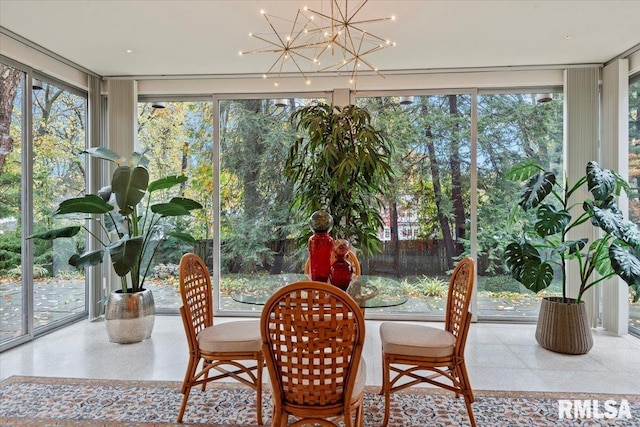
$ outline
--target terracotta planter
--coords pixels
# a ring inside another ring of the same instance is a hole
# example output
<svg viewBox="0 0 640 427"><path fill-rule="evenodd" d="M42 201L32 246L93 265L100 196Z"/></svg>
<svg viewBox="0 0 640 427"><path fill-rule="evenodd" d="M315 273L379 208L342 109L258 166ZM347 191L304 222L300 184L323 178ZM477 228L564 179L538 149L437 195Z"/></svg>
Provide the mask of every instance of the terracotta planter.
<svg viewBox="0 0 640 427"><path fill-rule="evenodd" d="M122 293L120 289L111 293L107 300L105 311L105 317L109 341L122 344L139 342L150 337L153 329L155 317L155 304L151 290L142 289L144 290L134 293Z"/></svg>
<svg viewBox="0 0 640 427"><path fill-rule="evenodd" d="M549 297L542 300L536 330L536 339L540 346L551 351L568 354L586 354L593 347L593 340L584 302L576 304L574 299L568 299L569 302L563 302L561 297Z"/></svg>

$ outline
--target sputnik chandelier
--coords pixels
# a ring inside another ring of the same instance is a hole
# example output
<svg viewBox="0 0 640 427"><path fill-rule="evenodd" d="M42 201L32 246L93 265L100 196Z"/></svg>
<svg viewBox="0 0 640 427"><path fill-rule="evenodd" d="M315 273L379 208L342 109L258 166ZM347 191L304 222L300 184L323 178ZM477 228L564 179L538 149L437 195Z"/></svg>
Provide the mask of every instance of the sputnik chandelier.
<svg viewBox="0 0 640 427"><path fill-rule="evenodd" d="M271 33L249 35L267 44L264 48L241 52L240 55L260 53L276 54L276 58L267 72L263 74L263 78L275 77L274 85L279 87L281 76L290 73L300 73L307 84L311 84L310 74L316 72L335 72L348 74L350 84L355 88L359 71L364 68L383 77L376 67L365 57L373 53L396 44L364 30L364 25L396 19L392 16L372 19L360 19L356 16L361 12L368 0L353 1L345 0L321 0L321 11L306 8L298 10L293 20L287 20L261 12L270 27ZM329 2L326 12L324 5Z"/></svg>

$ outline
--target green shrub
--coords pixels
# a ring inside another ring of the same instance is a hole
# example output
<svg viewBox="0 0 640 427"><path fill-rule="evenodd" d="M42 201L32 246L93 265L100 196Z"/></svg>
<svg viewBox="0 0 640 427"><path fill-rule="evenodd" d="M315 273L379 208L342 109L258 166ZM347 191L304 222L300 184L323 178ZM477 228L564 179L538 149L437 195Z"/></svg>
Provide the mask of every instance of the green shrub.
<svg viewBox="0 0 640 427"><path fill-rule="evenodd" d="M489 292L500 293L508 292L506 293L520 293L527 290L522 288L521 285L509 275L497 275L495 276L478 276L478 289Z"/></svg>
<svg viewBox="0 0 640 427"><path fill-rule="evenodd" d="M439 277L422 276L417 278L407 285L409 289L409 294L412 296L435 297L446 297L448 290L448 281L445 280Z"/></svg>

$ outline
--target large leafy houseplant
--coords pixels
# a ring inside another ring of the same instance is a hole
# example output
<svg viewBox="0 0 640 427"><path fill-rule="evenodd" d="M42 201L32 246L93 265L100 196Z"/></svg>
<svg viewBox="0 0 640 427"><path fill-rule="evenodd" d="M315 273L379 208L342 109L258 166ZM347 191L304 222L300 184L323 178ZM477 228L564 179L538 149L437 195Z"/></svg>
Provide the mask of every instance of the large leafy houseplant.
<svg viewBox="0 0 640 427"><path fill-rule="evenodd" d="M334 221L332 235L346 239L367 254L379 251L378 233L384 224L380 213L382 205L381 197L387 189L392 172L390 164L392 145L381 132L373 127L370 114L364 109L354 105L342 107L320 103L315 103L295 110L291 117L291 121L297 131L302 133L292 145L285 163L284 173L295 185L293 208L307 219L316 211L324 210L330 213ZM312 231L305 228L301 233L299 243L304 245Z"/></svg>
<svg viewBox="0 0 640 427"><path fill-rule="evenodd" d="M121 293L135 293L142 290L154 256L159 246L158 237L166 236L173 237L188 243L195 243L195 239L187 233L168 231L164 218L189 215L192 210L202 208L201 204L188 198L174 197L167 201L151 204L151 194L182 184L187 181L187 177L175 175L166 176L149 183L148 160L144 155L133 153L130 164L123 164L126 160L116 153L104 147L97 147L86 150L87 155L117 163L111 179L111 184L100 189L97 194L90 194L62 201L51 215L53 216L86 214L81 223L34 234L28 237L49 240L74 236L83 230L93 235L100 244L99 249L72 255L68 264L78 268L93 266L103 262L105 253L109 253L115 273L121 278ZM98 222L104 232L104 236L93 234L85 224L85 220L93 220ZM126 279L130 276L130 286Z"/></svg>
<svg viewBox="0 0 640 427"><path fill-rule="evenodd" d="M529 289L537 293L550 285L554 276L554 266L558 267L562 275L562 301L580 303L585 292L610 277L618 274L629 286L636 302L640 297L640 230L636 224L624 218L616 201L622 190L628 190L628 184L614 171L602 168L594 161L587 162L585 174L572 185L559 183L554 173L548 171L531 159L517 165L508 171L507 178L524 182L518 204L525 211L534 211L536 219L532 230L525 228L524 234L516 241L509 244L505 251L505 262L515 279ZM568 239L569 231L587 221L602 231L601 236L590 244L587 238ZM577 263L579 274L579 290L576 299L567 298L567 264L572 260ZM574 200L576 191L585 184L592 197L582 200Z"/></svg>

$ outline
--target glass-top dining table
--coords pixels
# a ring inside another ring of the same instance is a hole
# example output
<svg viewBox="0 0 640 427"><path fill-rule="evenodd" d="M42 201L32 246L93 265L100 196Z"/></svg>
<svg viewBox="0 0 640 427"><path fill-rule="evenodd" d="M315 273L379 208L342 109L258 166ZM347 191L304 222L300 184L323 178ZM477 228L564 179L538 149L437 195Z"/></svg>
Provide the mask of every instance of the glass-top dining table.
<svg viewBox="0 0 640 427"><path fill-rule="evenodd" d="M358 304L362 309L369 308L378 308L398 306L408 301L408 294L404 285L397 280L389 277L360 275L354 277L346 291ZM264 305L272 294L284 286L294 282L311 280L307 274L290 274L266 275L253 278L244 284L235 288L231 293L232 299L238 302L257 305Z"/></svg>

